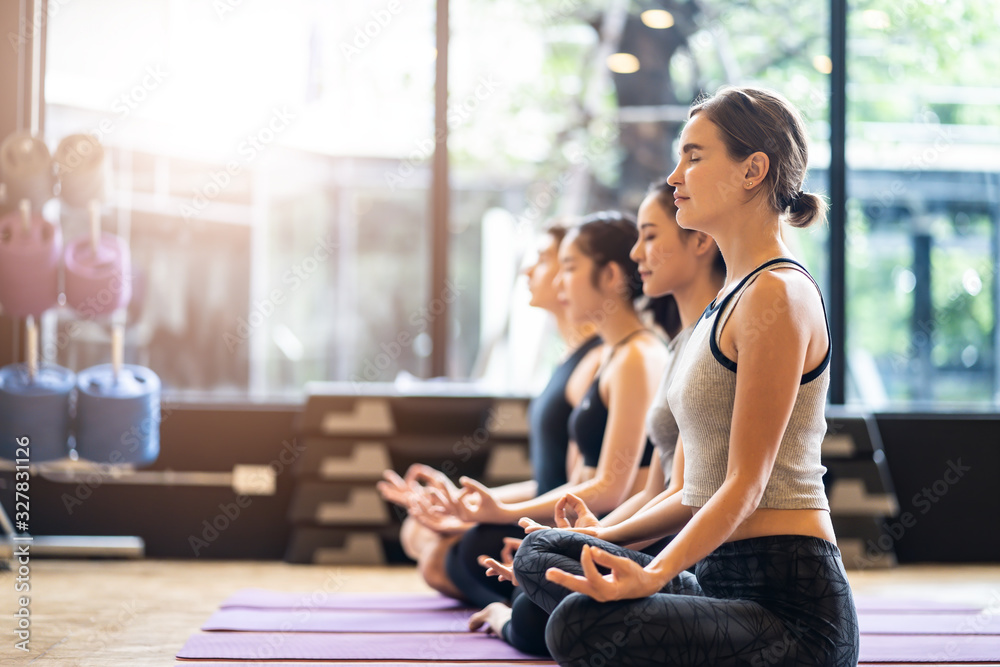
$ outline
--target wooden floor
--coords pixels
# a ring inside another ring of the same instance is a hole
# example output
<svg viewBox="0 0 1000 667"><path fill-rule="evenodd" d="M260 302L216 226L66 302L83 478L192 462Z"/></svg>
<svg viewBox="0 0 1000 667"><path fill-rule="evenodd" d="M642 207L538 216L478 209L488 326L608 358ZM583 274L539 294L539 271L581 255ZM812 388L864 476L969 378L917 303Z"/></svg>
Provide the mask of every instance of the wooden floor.
<svg viewBox="0 0 1000 667"><path fill-rule="evenodd" d="M428 591L412 567L346 567L296 566L278 562L132 561L81 561L33 560L30 565L31 631L29 654L15 649L12 620L18 597L14 572L0 574L0 665L57 665L70 667L159 666L174 664L173 656L228 595L243 587L259 587L287 591L381 591L404 592ZM891 597L914 597L973 602L1000 610L1000 565L990 566L908 566L885 571L864 571L848 573L856 592ZM199 663L176 663L191 666Z"/></svg>

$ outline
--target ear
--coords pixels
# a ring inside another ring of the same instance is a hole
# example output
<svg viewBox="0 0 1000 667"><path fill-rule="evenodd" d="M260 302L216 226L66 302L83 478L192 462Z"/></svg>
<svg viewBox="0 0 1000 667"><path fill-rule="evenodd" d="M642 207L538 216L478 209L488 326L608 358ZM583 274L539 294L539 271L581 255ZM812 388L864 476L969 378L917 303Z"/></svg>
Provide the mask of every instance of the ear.
<svg viewBox="0 0 1000 667"><path fill-rule="evenodd" d="M759 151L748 156L744 162L744 187L751 191L763 182L769 170L769 159L765 152Z"/></svg>
<svg viewBox="0 0 1000 667"><path fill-rule="evenodd" d="M695 245L695 252L696 256L702 256L715 250L716 244L715 240L708 234L703 232L695 232L692 239Z"/></svg>
<svg viewBox="0 0 1000 667"><path fill-rule="evenodd" d="M609 262L601 269L600 276L600 285L602 289L618 290L620 286L624 286L624 274L620 265L616 262Z"/></svg>

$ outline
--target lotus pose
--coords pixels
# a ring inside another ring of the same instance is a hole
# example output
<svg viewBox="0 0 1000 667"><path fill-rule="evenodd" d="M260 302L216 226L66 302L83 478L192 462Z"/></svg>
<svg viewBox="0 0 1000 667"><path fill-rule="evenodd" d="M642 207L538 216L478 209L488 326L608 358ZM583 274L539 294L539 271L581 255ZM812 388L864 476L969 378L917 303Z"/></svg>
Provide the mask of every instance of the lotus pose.
<svg viewBox="0 0 1000 667"><path fill-rule="evenodd" d="M680 228L677 223L673 187L664 180L652 185L638 212L640 236L630 254L637 263L645 295L652 297L672 296L678 308L682 329L669 343L670 356L656 396L646 416L646 429L656 448L655 460L659 463L651 468L645 488L602 519L597 518L583 500L572 494L566 496L556 505L555 522L558 527L573 527L585 534L603 537L616 526L682 490L684 459L676 421L666 400L666 394L695 323L722 286L726 269L714 240L707 234ZM512 607L494 603L473 617L473 627L486 624L507 641L524 652L548 655L544 634L548 615L525 595L515 595ZM507 580L514 579L509 563L487 558L483 560L488 573ZM627 545L653 557L671 540L669 536L656 541ZM529 533L546 527L528 519L522 519L521 524Z"/></svg>
<svg viewBox="0 0 1000 667"><path fill-rule="evenodd" d="M801 191L807 163L806 133L798 112L778 94L754 88L726 88L693 106L681 135L679 164L667 180L674 186L678 225L712 235L728 266L726 284L696 323L667 392L667 402L678 423L684 456L684 489L596 537L577 530L539 530L527 536L515 555L513 573L529 599L551 615L545 631L548 648L561 665L587 665L596 654L617 665L855 665L858 658L858 618L833 529L823 485L820 446L826 430L825 405L829 380L830 338L821 292L804 267L793 259L782 239L782 219L800 228L823 216L825 205L818 196ZM616 545L677 534L656 556L624 552Z"/></svg>

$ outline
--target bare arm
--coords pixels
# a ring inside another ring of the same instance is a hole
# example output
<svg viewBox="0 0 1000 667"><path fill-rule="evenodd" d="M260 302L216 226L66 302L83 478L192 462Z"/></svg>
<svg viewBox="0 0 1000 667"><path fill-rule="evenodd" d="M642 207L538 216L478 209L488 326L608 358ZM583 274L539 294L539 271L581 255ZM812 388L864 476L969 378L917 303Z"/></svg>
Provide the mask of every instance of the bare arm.
<svg viewBox="0 0 1000 667"><path fill-rule="evenodd" d="M503 502L511 503L524 501L537 496L537 483L534 479L508 484L491 488L496 497Z"/></svg>
<svg viewBox="0 0 1000 667"><path fill-rule="evenodd" d="M509 504L497 502L495 498L483 498L480 511L470 510L467 503L463 518L470 521L512 523L524 516L551 523L556 503L568 492L580 497L597 514L609 513L622 502L634 483L645 440L644 415L655 393L655 382L662 370L663 359L645 357L640 347L630 345L622 350L620 361L608 375L608 419L599 460L594 477L575 485L564 485L530 501ZM466 485L467 492L483 495L483 488Z"/></svg>
<svg viewBox="0 0 1000 667"><path fill-rule="evenodd" d="M612 517L606 517L602 524L609 528L601 533L601 538L619 544L633 544L661 538L678 532L691 517L691 509L680 504L680 492L683 488L683 474L684 466L683 443L680 435L677 440L670 481L666 488L653 495L649 500L632 514L613 524L607 521ZM651 484L647 484L645 492L650 493L653 489ZM662 481L662 467L656 466L661 470L658 476ZM675 496L670 505L666 502Z"/></svg>
<svg viewBox="0 0 1000 667"><path fill-rule="evenodd" d="M567 479L570 484L579 484L583 479L583 472L584 466L583 459L578 446L573 440L568 443L567 456Z"/></svg>
<svg viewBox="0 0 1000 667"><path fill-rule="evenodd" d="M601 526L612 526L620 523L630 518L638 512L652 500L662 493L664 489L664 477L660 459L659 450L655 450L651 461L645 487L601 520Z"/></svg>
<svg viewBox="0 0 1000 667"><path fill-rule="evenodd" d="M550 520L556 503L567 491L577 495L598 515L610 512L623 502L633 485L645 442L645 415L655 393L649 372L654 371L657 378L662 367L654 369L650 359L646 358L638 346L629 346L622 350L621 361L609 378L608 397L608 417L600 456L594 477L566 490L556 489L529 502L512 505L511 510L515 519L525 516Z"/></svg>

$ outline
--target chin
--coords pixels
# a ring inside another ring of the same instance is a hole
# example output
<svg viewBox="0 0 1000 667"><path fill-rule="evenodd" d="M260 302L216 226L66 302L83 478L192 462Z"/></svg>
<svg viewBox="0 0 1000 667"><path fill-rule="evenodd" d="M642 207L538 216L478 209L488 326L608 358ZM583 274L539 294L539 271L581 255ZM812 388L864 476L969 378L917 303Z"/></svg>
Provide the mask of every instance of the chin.
<svg viewBox="0 0 1000 667"><path fill-rule="evenodd" d="M683 211L678 211L675 217L675 220L678 226L685 230L702 231L695 222L693 215L685 215Z"/></svg>

